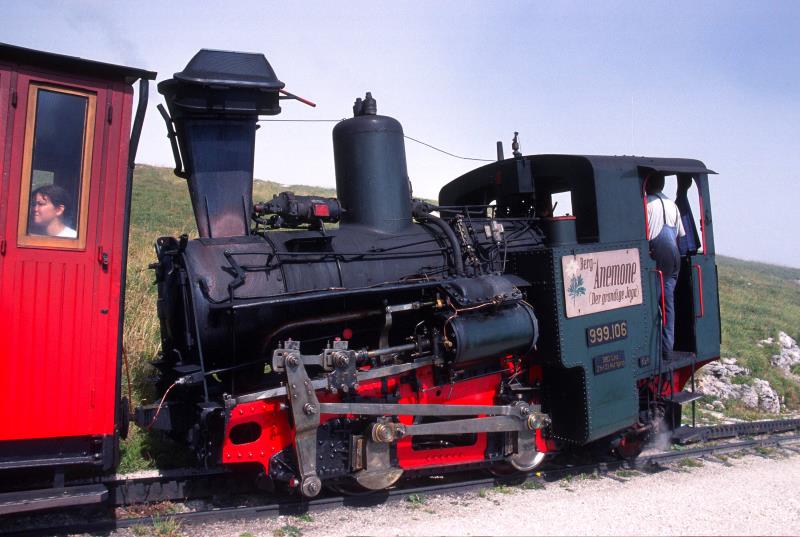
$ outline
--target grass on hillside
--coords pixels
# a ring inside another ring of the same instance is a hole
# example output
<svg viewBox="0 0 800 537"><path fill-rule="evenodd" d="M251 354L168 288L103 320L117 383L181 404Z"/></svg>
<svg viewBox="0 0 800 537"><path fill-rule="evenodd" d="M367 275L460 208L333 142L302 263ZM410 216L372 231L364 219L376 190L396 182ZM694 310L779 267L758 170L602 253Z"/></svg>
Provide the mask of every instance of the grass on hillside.
<svg viewBox="0 0 800 537"><path fill-rule="evenodd" d="M766 380L784 397L787 408L797 410L800 406L800 386L770 364L771 355L779 353L778 345L758 347L757 342L772 337L777 340L777 333L782 330L797 340L800 334L800 269L757 263L719 256L718 265L721 315L722 319L722 357L738 357L738 363L752 370L751 376Z"/></svg>
<svg viewBox="0 0 800 537"><path fill-rule="evenodd" d="M171 169L139 165L135 171L132 203L124 339L133 385L132 401L134 406L154 399L149 378L155 373L149 362L157 357L160 347L158 320L156 314L156 294L153 271L147 267L156 260L153 245L158 236L178 236L184 233L196 238L196 228L185 181L174 176ZM786 397L786 404L793 409L800 408L800 388L769 365L770 357L778 348L760 348L755 345L760 340L776 336L780 329L798 339L800 326L800 270L719 257L719 265L722 323L722 356L739 358L741 364L752 370L752 375L767 380ZM156 458L166 451L162 440L132 427L130 438L124 443L121 470L129 471L154 466ZM282 191L290 190L303 195L335 196L335 190L294 185L286 186L274 182L256 181L254 185L254 201L263 201ZM170 460L158 460L159 466L170 465ZM123 378L123 394L127 388Z"/></svg>

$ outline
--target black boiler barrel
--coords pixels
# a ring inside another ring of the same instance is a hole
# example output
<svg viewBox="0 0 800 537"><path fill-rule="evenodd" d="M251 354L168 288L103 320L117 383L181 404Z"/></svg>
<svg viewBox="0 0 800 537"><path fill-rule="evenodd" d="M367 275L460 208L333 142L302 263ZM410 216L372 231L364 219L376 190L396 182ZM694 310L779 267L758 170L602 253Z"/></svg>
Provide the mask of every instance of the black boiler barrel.
<svg viewBox="0 0 800 537"><path fill-rule="evenodd" d="M337 193L343 209L341 223L360 225L390 234L404 229L411 225L411 195L407 171L403 132L401 124L393 118L376 114L375 102L369 93L364 101L358 100L354 108L355 116L339 123L333 130L333 138Z"/></svg>

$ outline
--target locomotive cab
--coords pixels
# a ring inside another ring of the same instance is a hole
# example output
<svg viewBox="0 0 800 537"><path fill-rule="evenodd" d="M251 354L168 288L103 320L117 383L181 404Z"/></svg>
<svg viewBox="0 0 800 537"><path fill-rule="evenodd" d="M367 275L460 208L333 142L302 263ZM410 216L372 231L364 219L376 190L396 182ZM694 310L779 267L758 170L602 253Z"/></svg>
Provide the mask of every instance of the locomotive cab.
<svg viewBox="0 0 800 537"><path fill-rule="evenodd" d="M440 193L440 205L451 209L492 203L497 213L531 220L543 234L543 247L509 255L507 270L533 283L526 295L537 311L553 312L546 320L540 319L540 340L534 357L543 364L544 408L552 414L554 435L578 445L607 437L615 431L652 422L652 414L668 418L670 428L679 426L680 405L699 396L682 390L699 366L719 356L720 332L716 273L707 176L712 173L701 162L683 159L555 155L518 156L475 169L445 186ZM644 192L647 177L655 174L673 178L673 188L664 190L676 198L688 231L681 244L681 269L676 291L675 352L662 353L659 334L666 318L659 291L663 277L649 253ZM561 206L561 213L555 212L556 199Z"/></svg>

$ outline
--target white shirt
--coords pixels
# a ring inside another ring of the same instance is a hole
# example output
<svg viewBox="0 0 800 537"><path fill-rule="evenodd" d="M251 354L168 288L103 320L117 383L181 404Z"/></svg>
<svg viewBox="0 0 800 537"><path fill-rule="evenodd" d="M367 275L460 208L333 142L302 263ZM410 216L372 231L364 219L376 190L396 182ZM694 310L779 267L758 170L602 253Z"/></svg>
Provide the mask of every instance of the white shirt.
<svg viewBox="0 0 800 537"><path fill-rule="evenodd" d="M57 237L72 238L77 238L77 231L67 226L63 226L65 227L56 235Z"/></svg>
<svg viewBox="0 0 800 537"><path fill-rule="evenodd" d="M658 194L647 196L648 236L647 238L651 240L656 238L662 230L664 225L664 215L666 215L667 225L673 228L677 226L678 236L681 237L686 234L681 221L681 216L679 210L673 201L666 197L662 192Z"/></svg>

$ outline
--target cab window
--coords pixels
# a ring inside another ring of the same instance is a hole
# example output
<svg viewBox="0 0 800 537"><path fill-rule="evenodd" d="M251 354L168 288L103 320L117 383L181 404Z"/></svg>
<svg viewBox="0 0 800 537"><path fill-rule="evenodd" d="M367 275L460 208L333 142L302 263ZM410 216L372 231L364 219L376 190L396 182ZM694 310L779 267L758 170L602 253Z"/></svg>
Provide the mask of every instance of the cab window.
<svg viewBox="0 0 800 537"><path fill-rule="evenodd" d="M96 97L89 93L40 84L31 84L28 99L18 236L19 246L47 247L81 249L85 248L91 155Z"/></svg>
<svg viewBox="0 0 800 537"><path fill-rule="evenodd" d="M681 224L685 233L684 237L679 237L678 241L679 251L682 256L700 254L704 252L704 248L702 230L699 189L692 175L666 176L662 192L669 199L674 201L679 210L681 217Z"/></svg>

